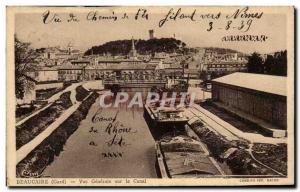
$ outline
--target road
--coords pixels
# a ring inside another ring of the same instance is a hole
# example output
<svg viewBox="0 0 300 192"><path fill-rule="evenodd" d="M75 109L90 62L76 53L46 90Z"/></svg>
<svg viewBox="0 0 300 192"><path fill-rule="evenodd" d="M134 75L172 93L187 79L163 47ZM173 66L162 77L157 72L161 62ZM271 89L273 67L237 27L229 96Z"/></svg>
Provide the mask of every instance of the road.
<svg viewBox="0 0 300 192"><path fill-rule="evenodd" d="M107 178L128 177L151 178L157 178L155 168L155 155L154 140L143 117L143 108L136 108L128 109L124 107L101 109L99 103L99 99L94 103L89 111L86 119L82 121L78 129L71 135L58 158L44 170L43 175L46 176L61 178L68 178L87 177L91 178L96 177ZM117 133L113 131L113 126L118 129ZM111 124L112 130L105 129ZM116 116L115 120L112 119Z"/></svg>

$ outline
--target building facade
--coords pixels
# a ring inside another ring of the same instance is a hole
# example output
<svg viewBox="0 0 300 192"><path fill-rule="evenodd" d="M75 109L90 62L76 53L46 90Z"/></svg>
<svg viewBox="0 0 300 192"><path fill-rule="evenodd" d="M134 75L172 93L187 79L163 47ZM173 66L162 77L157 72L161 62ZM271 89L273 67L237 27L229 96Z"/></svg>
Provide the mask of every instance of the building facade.
<svg viewBox="0 0 300 192"><path fill-rule="evenodd" d="M159 71L156 69L157 65L152 65L147 63L131 64L119 63L121 64L110 64L106 65L90 66L84 68L84 75L83 75L85 80L109 79L113 79L132 80L147 80L159 78L161 76Z"/></svg>
<svg viewBox="0 0 300 192"><path fill-rule="evenodd" d="M242 73L235 73L225 76L212 80L212 98L214 102L219 102L226 106L230 108L236 109L249 115L263 120L274 125L274 127L277 127L281 129L286 129L287 125L287 112L286 89L286 78L282 77L267 75L252 74Z"/></svg>
<svg viewBox="0 0 300 192"><path fill-rule="evenodd" d="M245 62L213 62L209 63L206 63L204 64L204 68L207 72L212 73L224 73L241 72L246 72L247 70L247 63Z"/></svg>
<svg viewBox="0 0 300 192"><path fill-rule="evenodd" d="M40 82L53 81L57 81L58 79L58 71L57 67L36 67L35 69L29 72L27 72L27 75L35 80L35 81Z"/></svg>
<svg viewBox="0 0 300 192"><path fill-rule="evenodd" d="M78 66L70 64L67 64L60 67L59 66L58 73L58 80L61 81L79 81L83 80L84 67L80 66Z"/></svg>

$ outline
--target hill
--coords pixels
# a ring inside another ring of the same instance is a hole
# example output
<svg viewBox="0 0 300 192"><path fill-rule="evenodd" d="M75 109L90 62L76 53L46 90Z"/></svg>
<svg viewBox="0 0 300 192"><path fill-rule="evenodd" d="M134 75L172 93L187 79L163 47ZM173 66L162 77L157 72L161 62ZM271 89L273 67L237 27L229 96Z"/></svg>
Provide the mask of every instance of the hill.
<svg viewBox="0 0 300 192"><path fill-rule="evenodd" d="M157 52L165 52L170 53L177 52L181 52L186 45L185 43L179 40L172 38L161 38L159 39L140 40L135 40L135 47L137 51L137 53L142 54L151 54ZM123 55L127 55L130 51L132 47L132 41L130 40L117 40L115 41L111 41L98 46L94 46L86 51L84 55L99 54Z"/></svg>

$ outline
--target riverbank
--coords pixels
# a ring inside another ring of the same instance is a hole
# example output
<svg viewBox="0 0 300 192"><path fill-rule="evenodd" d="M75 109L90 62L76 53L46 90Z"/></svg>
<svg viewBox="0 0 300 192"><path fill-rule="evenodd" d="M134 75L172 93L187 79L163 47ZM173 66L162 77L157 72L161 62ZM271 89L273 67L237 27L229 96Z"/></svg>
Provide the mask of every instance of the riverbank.
<svg viewBox="0 0 300 192"><path fill-rule="evenodd" d="M47 166L53 162L55 156L58 156L62 150L65 143L69 137L78 127L80 122L85 118L90 107L95 101L99 95L94 91L87 99L82 102L75 112L64 121L57 129L32 151L19 163L17 165L17 169L16 171L17 177L40 177L43 171Z"/></svg>
<svg viewBox="0 0 300 192"><path fill-rule="evenodd" d="M16 148L17 150L24 145L30 141L38 135L43 131L61 115L66 110L73 105L70 99L70 97L71 91L62 94L58 100L57 100L48 107L39 113L32 117L22 124L16 127Z"/></svg>
<svg viewBox="0 0 300 192"><path fill-rule="evenodd" d="M287 144L282 144L278 145L262 143L251 143L245 140L234 140L230 141L221 135L214 132L207 128L201 120L197 120L189 125L190 127L207 147L210 152L217 161L221 164L225 163L229 167L232 172L232 175L266 175L281 176L285 176L287 172ZM282 152L279 158L277 152Z"/></svg>

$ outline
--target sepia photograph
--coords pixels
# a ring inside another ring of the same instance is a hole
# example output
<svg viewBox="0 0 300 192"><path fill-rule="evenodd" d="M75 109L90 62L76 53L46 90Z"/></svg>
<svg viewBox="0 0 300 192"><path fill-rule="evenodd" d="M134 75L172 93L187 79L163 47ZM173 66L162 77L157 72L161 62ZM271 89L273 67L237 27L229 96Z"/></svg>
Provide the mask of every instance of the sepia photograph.
<svg viewBox="0 0 300 192"><path fill-rule="evenodd" d="M294 137L294 6L271 7L227 6L203 7L171 6L157 7L153 6L107 7L52 7L6 6L7 42L7 125L6 132L7 164L7 186L223 186L264 185L294 185Z"/></svg>

